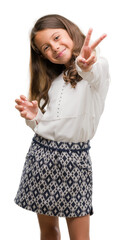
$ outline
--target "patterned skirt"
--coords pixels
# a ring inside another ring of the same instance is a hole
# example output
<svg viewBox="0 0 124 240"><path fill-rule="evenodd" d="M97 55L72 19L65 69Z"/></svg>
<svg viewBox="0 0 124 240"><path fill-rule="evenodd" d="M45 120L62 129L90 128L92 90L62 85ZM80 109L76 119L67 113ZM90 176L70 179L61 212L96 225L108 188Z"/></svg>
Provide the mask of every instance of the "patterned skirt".
<svg viewBox="0 0 124 240"><path fill-rule="evenodd" d="M64 142L59 142L51 140L45 139L36 134L35 134L32 140L31 145L27 154L26 157L19 186L17 193L14 200L16 204L25 209L30 210L34 212L51 216L68 217L75 217L84 216L88 214L93 215L92 198L92 165L89 153L90 146L89 141L86 143L82 142L78 143Z"/></svg>

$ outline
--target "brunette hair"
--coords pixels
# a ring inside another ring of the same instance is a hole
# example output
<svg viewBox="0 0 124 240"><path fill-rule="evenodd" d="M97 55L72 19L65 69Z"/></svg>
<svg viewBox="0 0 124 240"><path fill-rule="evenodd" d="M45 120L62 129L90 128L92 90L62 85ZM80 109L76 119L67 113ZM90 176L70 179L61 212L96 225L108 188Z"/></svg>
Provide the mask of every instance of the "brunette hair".
<svg viewBox="0 0 124 240"><path fill-rule="evenodd" d="M72 87L75 87L78 81L82 79L78 74L75 67L75 59L79 54L82 46L84 42L85 36L75 24L69 20L62 16L55 14L51 14L42 17L38 19L33 28L31 32L30 39L30 81L29 96L29 100L37 100L42 112L44 112L44 108L46 105L48 101L48 92L52 82L57 76L63 72L63 77L66 83L70 83ZM71 39L73 40L74 46L70 63L70 66L66 69L65 65L52 63L47 59L44 58L38 48L36 47L35 42L35 37L38 31L40 31L44 29L50 29L48 28L53 28L55 29L60 28L65 29L68 33ZM40 100L44 98L44 103L41 107L40 105Z"/></svg>

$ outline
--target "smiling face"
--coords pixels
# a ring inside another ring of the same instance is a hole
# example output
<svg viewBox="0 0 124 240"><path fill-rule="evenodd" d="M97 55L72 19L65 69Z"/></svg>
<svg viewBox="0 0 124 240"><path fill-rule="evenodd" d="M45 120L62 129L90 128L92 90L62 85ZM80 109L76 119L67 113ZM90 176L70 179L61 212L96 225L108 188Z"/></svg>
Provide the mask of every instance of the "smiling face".
<svg viewBox="0 0 124 240"><path fill-rule="evenodd" d="M71 59L72 55L73 46L74 46L73 42L66 30L59 28L61 29L47 29L39 31L37 33L35 37L35 44L45 58L49 60L51 62L57 64L63 64L67 67Z"/></svg>

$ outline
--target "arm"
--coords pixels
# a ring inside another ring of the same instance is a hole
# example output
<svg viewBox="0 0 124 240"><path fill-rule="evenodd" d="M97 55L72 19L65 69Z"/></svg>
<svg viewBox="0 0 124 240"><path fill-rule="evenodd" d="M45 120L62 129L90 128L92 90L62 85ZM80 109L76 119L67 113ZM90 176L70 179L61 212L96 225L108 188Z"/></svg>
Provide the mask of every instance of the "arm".
<svg viewBox="0 0 124 240"><path fill-rule="evenodd" d="M100 37L94 42L89 46L89 44L92 32L92 28L91 30L90 28L86 36L83 46L79 55L76 59L75 63L78 74L85 80L89 82L90 86L96 90L97 91L99 91L99 93L102 99L104 100L107 93L108 88L109 84L109 69L107 60L104 58L97 56L97 53L96 48L99 44L99 43L108 35L104 34Z"/></svg>
<svg viewBox="0 0 124 240"><path fill-rule="evenodd" d="M75 62L76 68L77 71L80 76L90 84L90 86L100 93L101 98L102 98L104 102L104 100L106 96L110 80L109 71L109 67L108 63L106 59L102 57L99 57L97 61L93 64L91 69L87 72L82 70L77 64L77 61Z"/></svg>

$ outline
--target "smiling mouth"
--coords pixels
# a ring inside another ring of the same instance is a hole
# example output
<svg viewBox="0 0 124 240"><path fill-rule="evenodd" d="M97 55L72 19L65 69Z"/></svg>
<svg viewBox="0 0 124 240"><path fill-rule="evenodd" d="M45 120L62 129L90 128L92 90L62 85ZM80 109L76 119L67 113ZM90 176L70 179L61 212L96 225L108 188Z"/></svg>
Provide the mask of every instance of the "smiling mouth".
<svg viewBox="0 0 124 240"><path fill-rule="evenodd" d="M66 49L67 48L64 49L58 54L56 58L57 58L61 57Z"/></svg>

